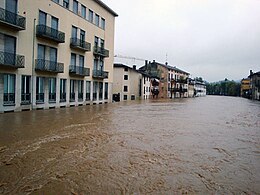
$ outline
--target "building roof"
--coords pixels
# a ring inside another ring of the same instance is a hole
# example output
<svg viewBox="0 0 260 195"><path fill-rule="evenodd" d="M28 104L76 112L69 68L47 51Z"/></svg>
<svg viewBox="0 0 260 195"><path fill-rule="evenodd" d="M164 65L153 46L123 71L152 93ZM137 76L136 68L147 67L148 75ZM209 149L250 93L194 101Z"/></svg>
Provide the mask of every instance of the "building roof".
<svg viewBox="0 0 260 195"><path fill-rule="evenodd" d="M154 63L164 67L168 69L176 71L182 73L190 75L191 74L187 72L180 69L175 66L167 65L169 64L164 64L154 61L149 63ZM143 66L139 69L143 69L146 67L144 66Z"/></svg>
<svg viewBox="0 0 260 195"><path fill-rule="evenodd" d="M250 78L254 76L260 76L260 71L257 72L252 74L248 76Z"/></svg>
<svg viewBox="0 0 260 195"><path fill-rule="evenodd" d="M118 14L115 12L104 3L100 0L92 0L94 1L109 12L111 14L116 17L118 17Z"/></svg>

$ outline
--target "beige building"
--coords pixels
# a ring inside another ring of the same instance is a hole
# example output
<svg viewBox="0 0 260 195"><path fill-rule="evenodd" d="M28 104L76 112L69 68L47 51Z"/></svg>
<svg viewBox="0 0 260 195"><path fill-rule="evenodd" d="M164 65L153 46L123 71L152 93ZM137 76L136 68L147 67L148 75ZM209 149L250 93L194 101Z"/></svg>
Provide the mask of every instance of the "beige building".
<svg viewBox="0 0 260 195"><path fill-rule="evenodd" d="M120 64L116 64L118 63L114 64L114 68L113 89L113 93L114 101L121 101L141 99L149 99L150 95L150 77L147 75L136 70L136 66L133 66L133 68L126 66L128 65Z"/></svg>
<svg viewBox="0 0 260 195"><path fill-rule="evenodd" d="M45 109L111 102L112 98L113 66L114 46L114 32L115 18L117 14L100 0L0 0L0 112L28 110L33 109Z"/></svg>

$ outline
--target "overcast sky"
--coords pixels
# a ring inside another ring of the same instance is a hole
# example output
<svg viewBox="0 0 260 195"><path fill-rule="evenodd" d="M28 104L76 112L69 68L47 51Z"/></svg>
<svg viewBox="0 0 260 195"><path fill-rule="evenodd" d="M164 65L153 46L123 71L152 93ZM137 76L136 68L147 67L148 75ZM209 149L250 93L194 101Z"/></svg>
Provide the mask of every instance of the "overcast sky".
<svg viewBox="0 0 260 195"><path fill-rule="evenodd" d="M260 70L260 0L102 0L120 16L116 18L115 41L115 54L150 60L155 60L162 63L166 63L166 53L168 63L190 73L192 77L201 76L206 80L211 82L221 80L227 78L231 80L239 80L244 77L247 77L251 68L255 72ZM134 64L143 65L143 61L115 58L115 62L124 61L130 65Z"/></svg>

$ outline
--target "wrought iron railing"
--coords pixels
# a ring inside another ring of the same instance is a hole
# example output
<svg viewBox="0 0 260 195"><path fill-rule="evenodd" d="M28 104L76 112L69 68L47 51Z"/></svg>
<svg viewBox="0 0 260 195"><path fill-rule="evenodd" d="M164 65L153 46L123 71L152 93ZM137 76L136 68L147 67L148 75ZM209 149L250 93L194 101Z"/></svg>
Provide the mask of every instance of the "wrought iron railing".
<svg viewBox="0 0 260 195"><path fill-rule="evenodd" d="M44 103L44 93L36 93L36 103Z"/></svg>
<svg viewBox="0 0 260 195"><path fill-rule="evenodd" d="M2 8L0 8L0 22L11 25L13 27L19 30L25 30L26 22L26 18L17 14L6 10Z"/></svg>
<svg viewBox="0 0 260 195"><path fill-rule="evenodd" d="M86 101L89 101L90 99L90 93L86 93Z"/></svg>
<svg viewBox="0 0 260 195"><path fill-rule="evenodd" d="M15 104L15 93L4 93L4 105L10 105Z"/></svg>
<svg viewBox="0 0 260 195"><path fill-rule="evenodd" d="M105 71L101 70L95 70L94 68L92 77L94 78L107 79L108 77L108 75L109 73Z"/></svg>
<svg viewBox="0 0 260 195"><path fill-rule="evenodd" d="M56 102L56 93L49 93L49 102L52 103Z"/></svg>
<svg viewBox="0 0 260 195"><path fill-rule="evenodd" d="M60 102L66 102L66 93L60 93Z"/></svg>
<svg viewBox="0 0 260 195"><path fill-rule="evenodd" d="M4 52L0 51L0 65L3 65L15 68L24 68L25 62L25 57L23 56L12 53Z"/></svg>
<svg viewBox="0 0 260 195"><path fill-rule="evenodd" d="M53 61L46 60L42 59L36 59L35 62L35 70L51 72L58 73L63 73L64 71L64 64L62 63L57 62Z"/></svg>
<svg viewBox="0 0 260 195"><path fill-rule="evenodd" d="M107 100L108 98L108 92L105 92L105 94L104 99Z"/></svg>
<svg viewBox="0 0 260 195"><path fill-rule="evenodd" d="M77 38L71 38L70 41L70 45L73 49L74 48L80 49L86 51L91 51L91 44L87 42Z"/></svg>
<svg viewBox="0 0 260 195"><path fill-rule="evenodd" d="M31 103L31 94L29 93L25 93L21 94L21 103L22 105L26 105Z"/></svg>
<svg viewBox="0 0 260 195"><path fill-rule="evenodd" d="M109 57L109 50L106 49L102 47L94 46L93 48L93 52L95 55L99 55L105 57Z"/></svg>
<svg viewBox="0 0 260 195"><path fill-rule="evenodd" d="M79 101L83 101L83 93L78 93L78 99Z"/></svg>
<svg viewBox="0 0 260 195"><path fill-rule="evenodd" d="M69 70L70 73L81 76L89 76L90 74L90 69L88 68L83 67L79 66L70 65Z"/></svg>
<svg viewBox="0 0 260 195"><path fill-rule="evenodd" d="M70 102L74 102L75 100L75 93L70 93Z"/></svg>
<svg viewBox="0 0 260 195"><path fill-rule="evenodd" d="M64 43L65 41L65 33L62 32L57 30L57 29L52 28L45 25L37 25L36 30L36 34L38 37L42 37L47 38L59 43Z"/></svg>
<svg viewBox="0 0 260 195"><path fill-rule="evenodd" d="M102 100L103 98L103 93L101 93L103 92L99 93L99 100Z"/></svg>
<svg viewBox="0 0 260 195"><path fill-rule="evenodd" d="M93 101L97 100L97 93L95 91L93 94Z"/></svg>

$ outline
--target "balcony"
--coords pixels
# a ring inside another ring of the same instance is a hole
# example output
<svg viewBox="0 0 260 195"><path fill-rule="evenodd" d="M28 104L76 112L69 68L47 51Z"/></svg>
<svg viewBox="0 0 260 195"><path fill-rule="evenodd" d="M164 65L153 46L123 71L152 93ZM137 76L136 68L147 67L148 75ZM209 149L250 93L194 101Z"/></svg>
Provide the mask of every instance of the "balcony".
<svg viewBox="0 0 260 195"><path fill-rule="evenodd" d="M108 77L108 75L109 73L105 71L101 70L93 70L92 78L93 77L94 78L103 79L107 79Z"/></svg>
<svg viewBox="0 0 260 195"><path fill-rule="evenodd" d="M15 103L15 93L4 93L4 102L3 100L4 104L5 105L14 105Z"/></svg>
<svg viewBox="0 0 260 195"><path fill-rule="evenodd" d="M69 71L72 75L79 76L90 76L90 69L88 68L86 68L79 66L70 65L69 67Z"/></svg>
<svg viewBox="0 0 260 195"><path fill-rule="evenodd" d="M20 55L14 54L15 53L1 52L0 50L0 65L7 66L5 67L20 68L24 68L25 61L25 57Z"/></svg>
<svg viewBox="0 0 260 195"><path fill-rule="evenodd" d="M37 37L45 38L53 41L57 43L64 43L65 41L65 33L62 32L52 28L45 25L37 25L36 29L36 33Z"/></svg>
<svg viewBox="0 0 260 195"><path fill-rule="evenodd" d="M87 51L91 51L91 44L85 41L75 38L71 38L70 43L70 47L72 48L81 50L86 52Z"/></svg>
<svg viewBox="0 0 260 195"><path fill-rule="evenodd" d="M29 105L31 102L31 94L29 93L22 93L21 96L21 105Z"/></svg>
<svg viewBox="0 0 260 195"><path fill-rule="evenodd" d="M43 71L57 73L63 73L64 71L64 65L63 63L59 63L54 61L45 60L41 59L36 59L35 62L35 70L39 71Z"/></svg>
<svg viewBox="0 0 260 195"><path fill-rule="evenodd" d="M94 46L93 51L94 55L98 55L104 57L109 57L109 51L105 49L102 47Z"/></svg>
<svg viewBox="0 0 260 195"><path fill-rule="evenodd" d="M2 24L6 26L11 27L12 29L20 31L21 30L25 30L26 22L26 18L12 12L6 10L2 8L0 8L0 24Z"/></svg>

